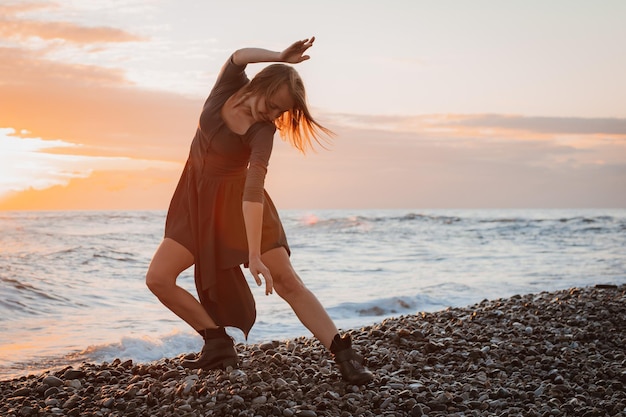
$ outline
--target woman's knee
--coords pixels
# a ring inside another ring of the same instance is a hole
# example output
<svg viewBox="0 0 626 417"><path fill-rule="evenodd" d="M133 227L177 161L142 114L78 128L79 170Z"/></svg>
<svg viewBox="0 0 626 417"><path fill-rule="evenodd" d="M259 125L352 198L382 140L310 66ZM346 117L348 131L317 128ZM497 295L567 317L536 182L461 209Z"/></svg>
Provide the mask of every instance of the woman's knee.
<svg viewBox="0 0 626 417"><path fill-rule="evenodd" d="M163 274L152 268L150 268L146 274L146 278L145 281L147 286L152 293L158 297L166 296L168 292L172 290L175 285L175 278L173 281L168 277L163 275Z"/></svg>
<svg viewBox="0 0 626 417"><path fill-rule="evenodd" d="M295 295L308 290L304 284L298 276L293 269L289 271L277 274L273 274L274 287L279 295L283 298L288 298Z"/></svg>
<svg viewBox="0 0 626 417"><path fill-rule="evenodd" d="M157 250L151 262L146 275L146 285L154 294L160 298L165 297L173 292L176 286L176 280L179 274L193 264L193 256L185 247L173 240L165 238Z"/></svg>

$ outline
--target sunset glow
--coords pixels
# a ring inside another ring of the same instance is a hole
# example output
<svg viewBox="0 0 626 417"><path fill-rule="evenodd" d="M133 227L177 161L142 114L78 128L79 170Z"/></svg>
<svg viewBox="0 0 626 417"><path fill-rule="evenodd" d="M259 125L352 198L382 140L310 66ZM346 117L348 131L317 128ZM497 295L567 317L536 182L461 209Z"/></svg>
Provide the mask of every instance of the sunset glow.
<svg viewBox="0 0 626 417"><path fill-rule="evenodd" d="M250 1L236 4L132 0L119 2L61 0L54 2L8 1L0 5L0 210L131 209L166 209L187 155L200 110L223 62L235 49L246 46L281 49L294 40L314 35L317 39L309 61L298 65L316 118L338 134L330 151L321 150L304 158L277 138L267 180L267 188L280 208L503 207L626 207L626 57L605 47L626 38L626 29L618 17L626 15L626 3L573 1L564 3L478 1L470 3L397 2L388 4L320 1L314 4L291 4L287 11L279 0L266 4ZM207 16L236 15L242 19L238 26L214 17L206 24ZM264 16L281 22L258 31L256 22ZM248 72L251 77L264 66L250 65Z"/></svg>
<svg viewBox="0 0 626 417"><path fill-rule="evenodd" d="M32 188L38 190L48 188L57 184L66 184L71 177L88 177L90 172L71 171L71 167L77 158L73 161L66 156L44 152L49 149L75 146L61 141L45 141L39 138L19 138L11 135L15 133L12 129L0 129L0 143L2 143L2 154L0 154L0 196L5 195L9 192L17 192Z"/></svg>

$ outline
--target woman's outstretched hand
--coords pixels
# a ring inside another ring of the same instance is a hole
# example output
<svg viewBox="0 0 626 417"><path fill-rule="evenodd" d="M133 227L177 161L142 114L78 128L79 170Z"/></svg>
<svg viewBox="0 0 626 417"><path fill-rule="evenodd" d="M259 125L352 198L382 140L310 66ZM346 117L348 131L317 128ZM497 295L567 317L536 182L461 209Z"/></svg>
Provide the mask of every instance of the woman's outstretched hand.
<svg viewBox="0 0 626 417"><path fill-rule="evenodd" d="M310 55L304 55L307 49L309 49L313 44L315 37L311 37L310 39L306 39L297 41L280 53L280 60L283 62L295 64L310 59Z"/></svg>

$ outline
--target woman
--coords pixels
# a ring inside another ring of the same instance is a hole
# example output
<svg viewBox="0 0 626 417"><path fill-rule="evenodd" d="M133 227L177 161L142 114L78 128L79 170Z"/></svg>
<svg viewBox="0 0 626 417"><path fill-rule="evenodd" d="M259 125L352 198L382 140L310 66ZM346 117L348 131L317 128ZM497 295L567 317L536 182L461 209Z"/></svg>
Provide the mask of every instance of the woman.
<svg viewBox="0 0 626 417"><path fill-rule="evenodd" d="M232 340L224 331L225 326L239 327L247 337L256 317L255 302L239 265L247 266L259 286L263 276L267 296L275 291L287 301L303 324L331 351L344 379L350 383L361 384L369 382L374 376L361 365L362 359L353 351L349 335L341 337L336 327L314 294L307 289L294 270L289 259L289 247L278 213L263 185L276 129L302 153L311 145L311 139L318 141L319 133L330 133L314 120L307 107L303 82L293 67L283 64L273 64L264 69L250 81L244 72L247 64L263 62L280 62L296 64L311 58L304 52L314 43L314 37L296 42L281 52L252 48L238 49L224 65L211 92L204 105L186 165L171 202L166 220L165 235L151 262L146 278L147 285L163 304L196 330L206 341L197 360L183 361L183 366L194 369L214 369L237 365L237 355ZM195 266L194 276L200 302L176 284L177 276L191 265Z"/></svg>

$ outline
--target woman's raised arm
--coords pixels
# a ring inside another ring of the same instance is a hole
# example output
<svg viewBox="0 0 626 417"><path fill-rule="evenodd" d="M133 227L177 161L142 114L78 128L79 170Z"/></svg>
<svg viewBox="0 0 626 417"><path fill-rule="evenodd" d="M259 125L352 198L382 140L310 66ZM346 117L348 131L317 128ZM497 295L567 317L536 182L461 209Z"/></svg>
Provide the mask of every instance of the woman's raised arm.
<svg viewBox="0 0 626 417"><path fill-rule="evenodd" d="M236 65L246 65L251 63L270 62L285 62L295 64L310 59L310 55L304 55L307 49L311 47L316 37L310 37L312 38L297 41L281 52L258 48L245 48L235 51L233 55L233 60Z"/></svg>

